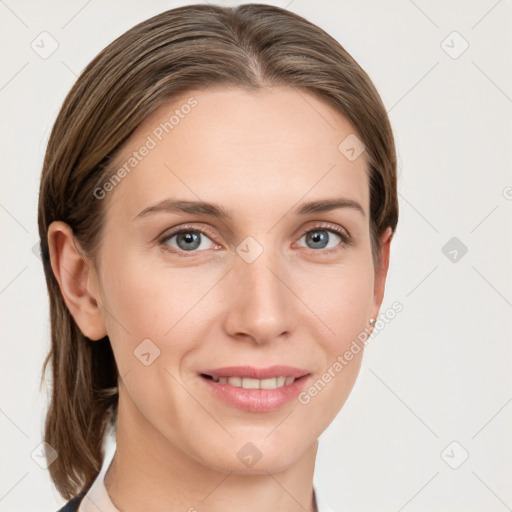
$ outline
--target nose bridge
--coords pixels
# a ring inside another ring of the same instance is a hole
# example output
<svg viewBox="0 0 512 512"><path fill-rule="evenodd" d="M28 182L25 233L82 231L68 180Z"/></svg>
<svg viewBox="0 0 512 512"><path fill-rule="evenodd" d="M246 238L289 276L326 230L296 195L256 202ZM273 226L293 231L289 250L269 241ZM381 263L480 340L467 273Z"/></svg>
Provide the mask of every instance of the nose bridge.
<svg viewBox="0 0 512 512"><path fill-rule="evenodd" d="M273 249L272 236L268 235L262 243L253 237L248 237L238 245L231 278L229 307L227 327L231 334L245 334L250 336L260 343L274 338L291 329L290 316L292 298L291 293L282 281L286 282L285 268L278 252Z"/></svg>

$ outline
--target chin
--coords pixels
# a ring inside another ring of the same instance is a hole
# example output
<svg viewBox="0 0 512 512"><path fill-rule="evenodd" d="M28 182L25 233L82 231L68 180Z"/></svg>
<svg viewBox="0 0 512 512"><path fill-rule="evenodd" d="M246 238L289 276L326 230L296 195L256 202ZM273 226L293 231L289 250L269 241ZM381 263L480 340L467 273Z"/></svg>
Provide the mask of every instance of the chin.
<svg viewBox="0 0 512 512"><path fill-rule="evenodd" d="M293 441L289 439L284 443L277 436L274 440L267 430L264 435L256 436L246 436L242 438L234 439L227 445L221 446L216 443L211 454L200 457L204 464L220 472L244 475L258 475L279 473L287 470L298 462L310 446L302 440Z"/></svg>

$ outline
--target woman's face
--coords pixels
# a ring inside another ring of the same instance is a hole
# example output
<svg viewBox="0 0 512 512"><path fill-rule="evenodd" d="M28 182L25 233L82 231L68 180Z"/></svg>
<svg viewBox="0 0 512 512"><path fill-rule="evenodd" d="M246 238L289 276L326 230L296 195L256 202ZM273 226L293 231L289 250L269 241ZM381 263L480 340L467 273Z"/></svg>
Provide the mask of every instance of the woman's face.
<svg viewBox="0 0 512 512"><path fill-rule="evenodd" d="M303 455L334 418L348 397L360 367L362 352L353 350L350 362L344 356L360 333L368 329L369 318L378 315L386 272L373 268L369 226L369 189L365 159L350 123L340 113L311 94L284 87L249 93L232 87L193 91L154 112L133 135L116 161L117 178L95 192L106 208L106 224L98 257L95 281L105 329L111 341L120 374L120 422L151 442L169 443L208 467L239 472L275 472L289 467ZM276 387L289 375L302 378L279 389L256 390L245 387ZM216 382L202 374L235 378ZM323 202L350 201L325 208ZM292 367L259 372L274 366ZM317 393L307 391L317 382ZM244 371L224 367L245 367Z"/></svg>

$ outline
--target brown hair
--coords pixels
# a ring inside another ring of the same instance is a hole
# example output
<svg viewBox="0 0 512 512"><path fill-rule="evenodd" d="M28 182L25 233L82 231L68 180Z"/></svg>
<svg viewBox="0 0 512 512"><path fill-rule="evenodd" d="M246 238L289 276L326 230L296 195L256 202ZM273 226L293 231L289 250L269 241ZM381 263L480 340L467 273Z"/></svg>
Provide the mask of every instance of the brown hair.
<svg viewBox="0 0 512 512"><path fill-rule="evenodd" d="M285 85L318 95L347 117L364 143L370 187L370 226L374 263L380 250L379 239L388 226L395 230L398 219L395 146L392 132L385 108L370 78L338 42L318 27L294 13L269 5L247 4L232 8L197 4L166 11L138 24L116 39L97 55L82 73L65 99L50 135L42 171L38 210L38 222L42 256L49 294L51 323L51 348L43 364L43 378L50 362L52 370L52 391L44 429L44 440L57 451L58 457L49 467L50 475L61 495L67 499L88 488L97 476L103 461L102 443L107 426L115 424L117 416L117 368L108 337L99 342L92 342L82 334L66 306L51 268L47 236L50 223L56 220L67 222L86 254L93 256L101 240L105 202L95 198L94 189L114 174L113 157L145 118L163 104L190 90L211 85L233 85L249 90L276 85Z"/></svg>

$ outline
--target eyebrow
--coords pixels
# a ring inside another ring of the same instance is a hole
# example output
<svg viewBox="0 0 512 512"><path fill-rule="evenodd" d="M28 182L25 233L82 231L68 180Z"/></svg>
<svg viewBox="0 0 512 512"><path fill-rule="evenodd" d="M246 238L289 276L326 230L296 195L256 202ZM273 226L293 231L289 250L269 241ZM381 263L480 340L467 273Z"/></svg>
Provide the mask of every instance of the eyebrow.
<svg viewBox="0 0 512 512"><path fill-rule="evenodd" d="M230 213L221 206L215 204L202 201L179 200L173 199L166 199L144 209L135 216L134 220L138 220L151 214L160 212L196 214L209 216L223 220L231 218ZM364 217L366 216L365 211L359 203L353 200L346 198L333 198L331 199L317 200L301 204L291 212L297 215L307 215L313 213L326 212L341 208L346 208L354 210L358 212Z"/></svg>

